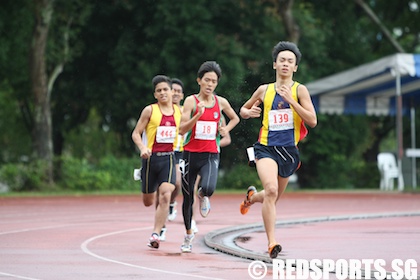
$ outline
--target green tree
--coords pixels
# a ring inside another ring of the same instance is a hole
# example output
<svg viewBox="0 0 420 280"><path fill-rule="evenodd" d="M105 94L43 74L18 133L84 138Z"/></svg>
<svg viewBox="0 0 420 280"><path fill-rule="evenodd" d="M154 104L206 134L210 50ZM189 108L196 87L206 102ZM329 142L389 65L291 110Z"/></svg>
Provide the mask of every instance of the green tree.
<svg viewBox="0 0 420 280"><path fill-rule="evenodd" d="M81 0L4 0L0 12L0 94L1 116L8 116L0 121L0 128L6 132L0 139L7 148L1 153L2 161L16 161L23 155L43 154L51 158L51 146L55 156L86 143L83 151L93 150L89 154L111 153L118 156L132 155L135 151L130 135L135 122L142 108L153 101L150 79L158 73L180 78L185 82L187 95L198 91L195 81L197 68L204 60L217 60L223 68L223 75L217 90L219 94L228 98L237 111L259 84L273 81L274 75L270 51L273 45L280 40L296 41L304 54L295 79L303 83L341 71L395 52L395 45L383 32L387 29L393 38L407 52L419 52L418 0L391 1L383 0L364 1L380 21L380 25L371 18L357 1L294 0L235 0L195 1L193 6L190 1L150 0L85 1ZM343 162L343 155L354 162L343 173L348 173L360 167L360 157L371 160L382 140L392 133L384 123L390 119L369 119L368 126L370 141L359 139L365 149L351 156L345 152L353 146L336 135L336 130L347 125L345 119L320 116L321 121L328 120L328 125L321 124L310 135L307 142L302 143L302 152L312 168L306 172L306 182L314 182L323 175L318 166L326 163L313 160L321 151L307 148L313 140L314 135L329 136L334 156L328 159L331 166ZM245 148L255 142L260 124L258 120L242 121L232 133L232 144L224 149L222 155L222 166L228 170L232 165L246 162ZM40 150L32 153L30 142ZM94 126L95 133L82 133ZM82 137L93 137L76 143ZM352 132L341 130L344 136ZM88 152L76 155L84 158ZM32 64L27 58L32 53ZM7 129L10 124L14 127L13 131ZM49 12L40 13L42 8Z"/></svg>
<svg viewBox="0 0 420 280"><path fill-rule="evenodd" d="M28 63L28 54L30 44L25 42L29 42L31 34L31 13L32 15L31 5L27 5L27 1L14 0L2 1L2 9L0 9L0 32L1 36L0 45L0 127L1 134L0 139L0 144L2 147L0 155L0 163L15 162L18 160L27 158L32 154L31 144L31 140L29 132L31 127L31 117L28 113L29 101L27 94L29 90Z"/></svg>
<svg viewBox="0 0 420 280"><path fill-rule="evenodd" d="M51 104L51 97L54 85L58 77L62 72L65 65L77 52L72 48L74 45L72 39L74 39L78 31L73 27L83 23L87 14L88 9L88 5L78 0L71 1L39 0L34 0L34 19L35 17L30 54L30 67L31 89L33 97L33 125L32 134L34 147L37 157L46 161L48 168L48 176L49 182L53 182L53 148L52 127Z"/></svg>

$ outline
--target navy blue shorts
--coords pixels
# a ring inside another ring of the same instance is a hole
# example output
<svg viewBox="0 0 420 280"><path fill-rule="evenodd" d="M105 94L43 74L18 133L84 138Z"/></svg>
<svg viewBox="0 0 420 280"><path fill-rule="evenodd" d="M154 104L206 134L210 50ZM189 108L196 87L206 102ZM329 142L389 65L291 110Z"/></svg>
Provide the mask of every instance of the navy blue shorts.
<svg viewBox="0 0 420 280"><path fill-rule="evenodd" d="M175 184L176 178L176 174L175 157L173 153L154 153L147 159L142 159L141 177L142 183L142 193L151 193L156 192L157 188L163 183L168 183Z"/></svg>
<svg viewBox="0 0 420 280"><path fill-rule="evenodd" d="M255 142L254 147L255 159L269 158L273 159L277 163L278 167L278 176L285 178L290 177L300 166L300 161L299 152L296 146L287 147L279 146L265 146Z"/></svg>

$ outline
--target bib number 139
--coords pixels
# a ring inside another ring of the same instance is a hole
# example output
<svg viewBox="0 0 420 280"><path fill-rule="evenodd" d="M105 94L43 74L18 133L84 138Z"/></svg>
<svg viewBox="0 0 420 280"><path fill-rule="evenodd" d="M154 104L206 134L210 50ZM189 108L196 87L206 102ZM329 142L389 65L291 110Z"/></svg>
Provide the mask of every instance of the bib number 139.
<svg viewBox="0 0 420 280"><path fill-rule="evenodd" d="M269 130L274 131L293 129L293 113L291 109L282 109L278 110L271 110L269 113Z"/></svg>

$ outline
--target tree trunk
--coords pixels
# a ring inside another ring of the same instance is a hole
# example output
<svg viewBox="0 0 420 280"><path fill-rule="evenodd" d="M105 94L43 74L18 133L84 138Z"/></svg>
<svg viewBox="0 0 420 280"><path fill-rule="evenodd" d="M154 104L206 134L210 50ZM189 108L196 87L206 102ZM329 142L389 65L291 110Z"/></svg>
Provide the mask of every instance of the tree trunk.
<svg viewBox="0 0 420 280"><path fill-rule="evenodd" d="M300 36L300 29L298 25L294 19L292 8L293 8L294 0L278 0L279 6L279 12L283 20L286 33L289 39L288 40L296 44L298 44L298 43Z"/></svg>
<svg viewBox="0 0 420 280"><path fill-rule="evenodd" d="M53 155L52 132L52 123L50 103L50 97L48 93L48 79L46 67L46 48L49 28L53 10L53 0L35 0L35 24L33 34L33 39L31 47L30 60L30 74L32 83L31 88L34 99L34 126L32 131L32 135L35 153L38 158L46 161L47 167L47 175L49 183L53 183Z"/></svg>

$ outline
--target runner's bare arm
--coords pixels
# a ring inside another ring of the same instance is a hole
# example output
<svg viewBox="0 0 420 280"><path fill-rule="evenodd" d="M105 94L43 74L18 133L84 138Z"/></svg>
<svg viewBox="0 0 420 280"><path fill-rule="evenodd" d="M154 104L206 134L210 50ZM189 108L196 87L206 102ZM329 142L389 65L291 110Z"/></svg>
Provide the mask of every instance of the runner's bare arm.
<svg viewBox="0 0 420 280"><path fill-rule="evenodd" d="M313 103L310 96L308 89L304 85L300 84L298 88L298 101L297 103L294 99L290 102L290 104L299 115L301 117L305 124L309 125L312 129L313 128L317 125L317 118Z"/></svg>
<svg viewBox="0 0 420 280"><path fill-rule="evenodd" d="M142 158L146 158L150 156L151 152L143 143L142 138L142 134L146 127L150 119L152 110L152 107L149 105L143 109L136 125L132 133L132 139L140 151L140 155Z"/></svg>
<svg viewBox="0 0 420 280"><path fill-rule="evenodd" d="M243 119L256 118L260 117L261 111L262 111L260 107L259 106L262 102L267 86L266 84L259 86L246 103L241 107L240 111L240 115Z"/></svg>
<svg viewBox="0 0 420 280"><path fill-rule="evenodd" d="M180 126L179 130L179 134L183 135L194 127L199 118L204 112L204 104L201 102L197 104L197 105L199 109L197 114L193 115L195 111L196 102L193 96L190 96L185 99L183 109Z"/></svg>
<svg viewBox="0 0 420 280"><path fill-rule="evenodd" d="M240 121L239 117L231 106L228 100L225 98L218 96L221 108L221 111L223 111L229 119L225 126L221 128L221 135L224 136L230 132Z"/></svg>

